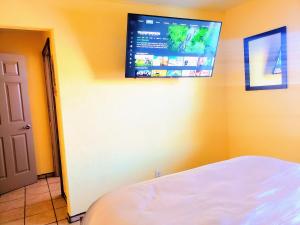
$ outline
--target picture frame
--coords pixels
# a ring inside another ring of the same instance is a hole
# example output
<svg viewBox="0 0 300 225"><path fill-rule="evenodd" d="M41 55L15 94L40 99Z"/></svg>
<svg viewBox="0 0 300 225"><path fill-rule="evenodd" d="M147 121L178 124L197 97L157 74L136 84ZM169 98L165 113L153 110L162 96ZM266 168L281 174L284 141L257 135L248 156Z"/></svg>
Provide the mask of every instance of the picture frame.
<svg viewBox="0 0 300 225"><path fill-rule="evenodd" d="M244 39L244 52L245 74L245 87L246 91L259 90L282 89L288 88L287 69L287 27L285 26L273 30L249 37Z"/></svg>

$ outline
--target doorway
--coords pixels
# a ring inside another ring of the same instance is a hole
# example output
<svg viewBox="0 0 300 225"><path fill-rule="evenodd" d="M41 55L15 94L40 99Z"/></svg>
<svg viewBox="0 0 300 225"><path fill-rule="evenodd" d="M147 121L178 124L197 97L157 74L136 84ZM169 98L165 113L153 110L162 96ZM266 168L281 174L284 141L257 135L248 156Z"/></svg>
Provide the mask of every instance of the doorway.
<svg viewBox="0 0 300 225"><path fill-rule="evenodd" d="M0 92L1 101L0 112L0 188L5 187L1 184L9 174L17 180L16 172L10 172L14 170L18 172L19 177L30 171L33 179L26 179L26 183L19 182L19 186L8 184L6 190L0 190L0 194L36 182L37 176L42 177L59 176L61 180L60 187L62 195L64 195L62 181L59 148L59 141L57 133L56 104L55 106L55 93L50 90L46 84L49 79L55 89L55 83L53 67L50 48L50 43L48 32L23 30L0 29L0 53L4 56L12 57L8 59L4 57L0 66L0 78L4 88ZM9 135L8 125L15 124L15 131ZM13 58L19 56L21 58Z"/></svg>
<svg viewBox="0 0 300 225"><path fill-rule="evenodd" d="M48 106L49 121L50 127L53 156L53 164L54 172L55 176L60 177L61 193L65 198L65 194L64 192L62 175L60 150L58 130L57 116L56 105L56 99L57 88L55 80L53 61L51 51L50 40L51 39L47 38L45 45L42 51L43 63L44 66L45 80L47 94Z"/></svg>

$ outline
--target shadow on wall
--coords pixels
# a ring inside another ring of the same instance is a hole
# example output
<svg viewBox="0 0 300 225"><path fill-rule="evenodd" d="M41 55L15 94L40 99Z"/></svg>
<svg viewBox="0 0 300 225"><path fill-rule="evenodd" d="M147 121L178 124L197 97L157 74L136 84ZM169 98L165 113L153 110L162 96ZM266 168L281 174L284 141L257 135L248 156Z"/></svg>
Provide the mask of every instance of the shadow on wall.
<svg viewBox="0 0 300 225"><path fill-rule="evenodd" d="M120 116L127 120L126 125L131 130L136 127L139 132L149 126L145 120L146 115L151 122L159 127L157 133L144 139L152 143L165 143L167 146L152 146L156 149L170 149L171 142L175 149L182 149L183 152L174 155L178 161L178 155L184 155L188 158L180 158L178 163L170 162L172 169L176 165L179 170L196 166L207 163L212 162L227 158L221 151L225 152L225 130L223 126L225 121L223 100L223 78L217 75L218 64L216 66L213 78L161 79L157 78L151 79L125 79L125 64L127 21L127 11L119 5L103 10L89 10L88 15L86 10L71 10L65 11L67 21L74 40L82 53L83 57L86 61L90 74L86 73L93 80L112 82L112 86L101 85L101 91L106 93L105 96L111 96L112 89L119 89L113 94L118 96L113 102L109 101L110 105L116 105L112 111L109 106L98 101L102 109L95 109L98 113L109 120L121 120ZM166 155L158 153L158 157L166 157L166 161L172 153L166 151ZM130 145L135 146L139 135L135 135ZM123 129L123 124L115 127L118 132ZM94 96L100 93L97 89L92 95ZM150 130L144 130L145 134L150 134ZM119 92L127 93L120 96ZM90 115L90 119L97 115ZM130 85L121 85L122 82ZM115 108L120 109L114 113ZM165 141L168 136L170 141ZM152 155L150 160L155 160ZM168 134L171 128L172 133ZM107 110L107 116L104 115ZM162 114L164 111L167 115Z"/></svg>
<svg viewBox="0 0 300 225"><path fill-rule="evenodd" d="M125 66L126 44L127 20L127 13L123 12L122 13L109 9L107 10L96 11L90 10L88 15L86 11L68 11L67 14L69 16L68 20L71 31L79 45L80 49L88 61L89 67L95 79L104 80L123 80L125 76Z"/></svg>
<svg viewBox="0 0 300 225"><path fill-rule="evenodd" d="M176 9L164 7L161 8L163 13L157 13L159 7L155 6L151 7L137 4L137 6L124 4L107 4L103 3L94 7L96 8L82 9L76 8L72 10L68 9L64 11L65 18L73 38L78 47L85 57L81 59L86 60L88 68L89 68L94 79L101 80L124 80L125 74L126 47L127 29L127 16L128 12L136 12L136 8L140 8L139 13L145 13L143 9L148 9L146 14L154 14L161 15L170 13L178 16ZM196 12L186 8L185 12L194 12L189 16L187 15L186 17L193 17ZM178 79L171 79L164 83L177 83ZM184 17L181 13L180 16Z"/></svg>
<svg viewBox="0 0 300 225"><path fill-rule="evenodd" d="M101 10L74 9L63 12L66 25L64 35L60 36L56 30L57 38L62 40L57 43L65 45L58 47L58 57L64 55L69 57L59 59L61 76L64 116L64 130L66 134L66 151L72 150L68 157L68 161L71 168L69 177L71 202L74 202L72 206L72 215L83 211L99 196L117 187L147 179L153 178L155 168L161 168L162 174L172 173L227 158L225 128L223 75L216 72L213 78L181 79L126 79L124 74L127 20L127 11L134 8L111 5ZM76 174L83 171L88 175L80 179L76 179ZM168 9L166 8L157 14L166 14ZM188 16L188 9L185 14L176 15ZM89 193L82 198L82 192ZM149 15L157 13L149 10ZM79 129L74 130L74 123ZM80 185L89 182L88 186Z"/></svg>
<svg viewBox="0 0 300 225"><path fill-rule="evenodd" d="M295 103L300 101L300 79L299 75L300 69L299 59L300 55L300 29L298 21L299 13L299 2L292 0L287 4L283 1L275 1L267 0L262 2L257 0L242 5L228 13L226 18L224 40L224 59L226 59L226 91L230 100L227 101L228 121L230 125L228 133L229 153L231 157L243 155L265 155L298 162L300 161L299 148L300 144L298 136L300 125L300 109L299 105ZM288 82L288 89L275 90L245 91L245 80L244 57L243 38L271 30L283 26L287 26ZM256 20L248 20L254 12L258 12ZM261 10L257 10L258 5ZM261 21L261 23L256 23L256 21Z"/></svg>

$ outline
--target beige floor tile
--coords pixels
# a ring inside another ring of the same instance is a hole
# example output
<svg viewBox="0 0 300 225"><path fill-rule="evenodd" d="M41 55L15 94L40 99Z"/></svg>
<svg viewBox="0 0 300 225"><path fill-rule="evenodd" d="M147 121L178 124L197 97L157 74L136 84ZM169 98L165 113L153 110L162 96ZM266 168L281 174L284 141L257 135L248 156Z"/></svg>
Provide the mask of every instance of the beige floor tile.
<svg viewBox="0 0 300 225"><path fill-rule="evenodd" d="M18 209L9 210L11 211L1 212L0 215L0 224L17 220L24 218L24 208L16 208Z"/></svg>
<svg viewBox="0 0 300 225"><path fill-rule="evenodd" d="M8 222L1 225L24 225L24 218L17 220Z"/></svg>
<svg viewBox="0 0 300 225"><path fill-rule="evenodd" d="M62 220L58 221L58 225L69 225L69 223L67 219Z"/></svg>
<svg viewBox="0 0 300 225"><path fill-rule="evenodd" d="M51 192L56 192L61 190L61 186L60 183L51 183L53 184L49 184L49 188Z"/></svg>
<svg viewBox="0 0 300 225"><path fill-rule="evenodd" d="M47 186L47 182L46 179L39 179L36 183L26 186L27 190L29 188L33 188L41 186Z"/></svg>
<svg viewBox="0 0 300 225"><path fill-rule="evenodd" d="M57 191L55 192L51 192L51 196L53 200L56 199L63 197L61 195L61 191Z"/></svg>
<svg viewBox="0 0 300 225"><path fill-rule="evenodd" d="M61 208L55 209L56 217L58 221L61 220L66 219L67 217L67 207L63 207Z"/></svg>
<svg viewBox="0 0 300 225"><path fill-rule="evenodd" d="M51 200L50 193L48 192L44 193L35 195L27 195L26 198L26 205L30 205L41 202L49 200Z"/></svg>
<svg viewBox="0 0 300 225"><path fill-rule="evenodd" d="M59 183L60 181L60 177L51 177L47 178L48 183L50 184L55 183Z"/></svg>
<svg viewBox="0 0 300 225"><path fill-rule="evenodd" d="M4 202L18 199L23 198L24 198L25 194L25 190L24 188L20 188L20 189L13 191L10 192L2 195L0 197L0 202Z"/></svg>
<svg viewBox="0 0 300 225"><path fill-rule="evenodd" d="M72 222L74 223L69 223L67 219L63 219L65 220L58 221L58 225L70 225L68 224L75 225L80 225L80 221Z"/></svg>
<svg viewBox="0 0 300 225"><path fill-rule="evenodd" d="M64 198L60 197L59 198L53 199L53 202L54 208L61 208L66 206L66 202Z"/></svg>
<svg viewBox="0 0 300 225"><path fill-rule="evenodd" d="M41 186L29 187L30 186L26 187L26 195L35 195L47 192L49 192L49 190L48 185L39 185Z"/></svg>
<svg viewBox="0 0 300 225"><path fill-rule="evenodd" d="M34 215L43 213L49 211L53 210L53 206L51 200L47 200L45 201L44 201L30 205L27 205L25 211L25 215L26 217Z"/></svg>
<svg viewBox="0 0 300 225"><path fill-rule="evenodd" d="M56 221L55 216L53 210L51 211L45 212L43 213L28 217L25 218L25 225L43 225L53 223Z"/></svg>
<svg viewBox="0 0 300 225"><path fill-rule="evenodd" d="M24 203L25 205L24 198L19 198L21 199L11 200L13 201L0 202L0 212L3 212L18 208L24 208Z"/></svg>

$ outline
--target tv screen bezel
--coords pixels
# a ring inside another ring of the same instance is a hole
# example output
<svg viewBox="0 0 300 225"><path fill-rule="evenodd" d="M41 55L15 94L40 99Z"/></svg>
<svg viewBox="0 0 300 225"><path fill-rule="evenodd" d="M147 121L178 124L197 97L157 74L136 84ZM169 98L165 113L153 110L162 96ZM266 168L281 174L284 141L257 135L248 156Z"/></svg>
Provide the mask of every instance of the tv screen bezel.
<svg viewBox="0 0 300 225"><path fill-rule="evenodd" d="M125 69L125 78L135 78L133 79L140 78L164 78L209 78L213 77L214 70L216 61L217 54L219 47L220 38L222 30L223 23L222 21L206 20L198 19L184 18L178 17L162 16L154 15L142 14L132 13L128 13L127 16L127 27L126 42ZM214 54L215 59L214 64L212 68L212 71L211 76L160 76L162 77L156 76L158 77L152 76L149 77L145 76L141 76L141 77L134 75L136 76L129 76L127 72L127 68L128 62L127 63L128 57L129 47L128 49L129 44L128 42L130 37L129 32L130 34L129 27L129 17L131 16L145 16L161 18L186 20L202 22L207 22L220 23L220 30L218 35L218 39L216 51L215 56Z"/></svg>

